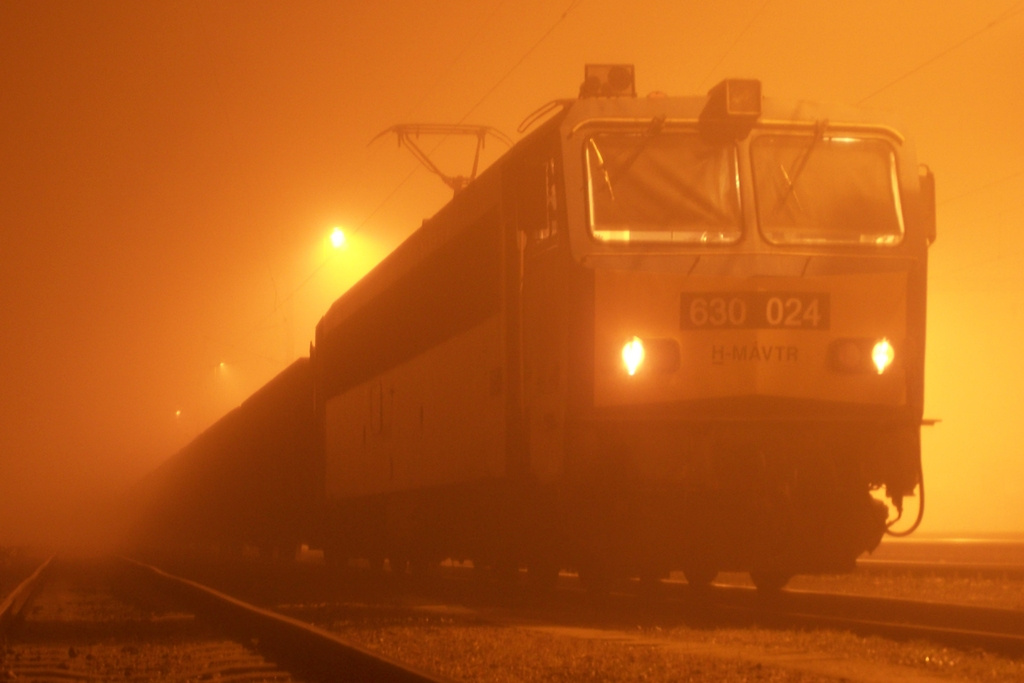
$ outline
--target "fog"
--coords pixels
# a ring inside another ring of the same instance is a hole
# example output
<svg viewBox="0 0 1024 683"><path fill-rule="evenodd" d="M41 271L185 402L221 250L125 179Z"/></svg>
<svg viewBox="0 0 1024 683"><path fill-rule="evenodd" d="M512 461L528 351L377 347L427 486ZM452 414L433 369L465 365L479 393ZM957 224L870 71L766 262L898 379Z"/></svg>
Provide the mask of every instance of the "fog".
<svg viewBox="0 0 1024 683"><path fill-rule="evenodd" d="M759 77L768 96L853 104L895 111L937 179L939 236L931 251L926 416L943 420L923 433L928 509L922 530L938 533L1024 533L1024 362L1018 349L1024 311L1024 139L1020 123L1024 4L1017 0L865 1L842 6L809 0L632 3L609 0L409 2L58 2L10 0L0 4L0 429L0 543L81 540L86 521L103 519L108 502L308 349L317 319L337 297L450 197L450 191L387 136L370 144L376 134L396 123L480 123L514 136L519 121L548 100L576 95L586 61L635 63L639 93L702 94L724 76ZM452 143L434 151L452 174L469 172L472 151ZM345 250L331 250L325 240L336 225L350 236ZM505 151L500 142L488 141L484 163Z"/></svg>

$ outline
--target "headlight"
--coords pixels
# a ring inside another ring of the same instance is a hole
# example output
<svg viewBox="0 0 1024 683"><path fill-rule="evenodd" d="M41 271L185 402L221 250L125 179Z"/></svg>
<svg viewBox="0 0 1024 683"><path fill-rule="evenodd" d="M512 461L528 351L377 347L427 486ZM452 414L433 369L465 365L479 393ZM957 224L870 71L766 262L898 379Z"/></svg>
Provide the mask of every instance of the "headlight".
<svg viewBox="0 0 1024 683"><path fill-rule="evenodd" d="M627 372L631 377L635 374L644 361L645 355L644 345L642 341L639 337L634 336L622 347L622 358Z"/></svg>
<svg viewBox="0 0 1024 683"><path fill-rule="evenodd" d="M893 347L888 339L883 338L874 345L872 350L871 357L878 374L883 374L892 364L895 357L895 353Z"/></svg>
<svg viewBox="0 0 1024 683"><path fill-rule="evenodd" d="M832 341L829 347L829 365L833 370L844 373L866 373L875 372L879 375L883 374L891 368L895 358L895 350L893 344L886 338L879 339L861 338L843 338Z"/></svg>
<svg viewBox="0 0 1024 683"><path fill-rule="evenodd" d="M638 336L634 336L621 347L621 357L624 369L629 376L640 374L647 376L668 374L678 371L681 366L681 356L679 344L676 340L671 338L653 337L642 339Z"/></svg>

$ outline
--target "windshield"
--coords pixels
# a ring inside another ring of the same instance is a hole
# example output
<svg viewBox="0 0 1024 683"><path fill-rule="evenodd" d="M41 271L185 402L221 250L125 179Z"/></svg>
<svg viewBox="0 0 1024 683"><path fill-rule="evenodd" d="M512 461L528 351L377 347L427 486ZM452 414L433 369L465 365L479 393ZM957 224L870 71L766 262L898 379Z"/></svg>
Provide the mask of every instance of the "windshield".
<svg viewBox="0 0 1024 683"><path fill-rule="evenodd" d="M590 228L594 237L601 240L660 242L726 243L738 240L741 233L735 148L730 144L715 144L704 140L694 132L649 131L597 133L588 138L585 149Z"/></svg>
<svg viewBox="0 0 1024 683"><path fill-rule="evenodd" d="M814 134L759 135L751 144L751 151L758 217L761 231L769 241L781 244L897 244L903 236L902 212L900 208L895 154L891 145L882 139L828 136L820 129Z"/></svg>

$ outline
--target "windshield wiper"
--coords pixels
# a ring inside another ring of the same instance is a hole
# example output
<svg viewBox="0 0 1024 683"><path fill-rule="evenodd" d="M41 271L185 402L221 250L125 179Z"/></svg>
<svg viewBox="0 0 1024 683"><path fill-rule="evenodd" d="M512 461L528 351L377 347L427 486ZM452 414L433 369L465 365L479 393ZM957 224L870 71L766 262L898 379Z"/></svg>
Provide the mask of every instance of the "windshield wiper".
<svg viewBox="0 0 1024 683"><path fill-rule="evenodd" d="M824 139L824 132L828 125L828 120L819 120L815 122L814 135L811 141L794 166L792 176L787 172L784 166L780 163L780 170L787 184L787 189L777 205L775 213L785 206L791 195L795 197L798 208L803 211L801 204L795 190L796 184L807 165L808 160L820 141Z"/></svg>
<svg viewBox="0 0 1024 683"><path fill-rule="evenodd" d="M653 118L629 153L621 162L617 161L615 171L617 177L624 176L642 153L646 145L647 141L659 134L664 126L666 117L662 115ZM611 176L607 165L598 147L594 137L588 139L588 145L596 158L603 177L603 182L613 202L615 198Z"/></svg>
<svg viewBox="0 0 1024 683"><path fill-rule="evenodd" d="M597 161L597 165L601 172L603 183L608 192L610 198L614 203L615 199L614 192L607 166L594 138L592 137L588 139L588 145Z"/></svg>
<svg viewBox="0 0 1024 683"><path fill-rule="evenodd" d="M653 118L628 155L616 170L621 175L625 174L640 156L649 140L658 135L663 129L666 119L665 115L661 115Z"/></svg>

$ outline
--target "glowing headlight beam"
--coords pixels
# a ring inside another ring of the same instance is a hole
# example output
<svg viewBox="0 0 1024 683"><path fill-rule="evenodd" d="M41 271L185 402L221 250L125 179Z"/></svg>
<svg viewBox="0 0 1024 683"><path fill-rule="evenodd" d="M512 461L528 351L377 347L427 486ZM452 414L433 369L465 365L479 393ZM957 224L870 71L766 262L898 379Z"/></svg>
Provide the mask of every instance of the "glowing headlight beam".
<svg viewBox="0 0 1024 683"><path fill-rule="evenodd" d="M644 360L645 354L644 346L642 340L635 336L623 346L622 353L622 358L628 374L634 376Z"/></svg>
<svg viewBox="0 0 1024 683"><path fill-rule="evenodd" d="M883 338L873 346L871 357L879 375L883 374L893 363L895 355L894 348L888 339Z"/></svg>

